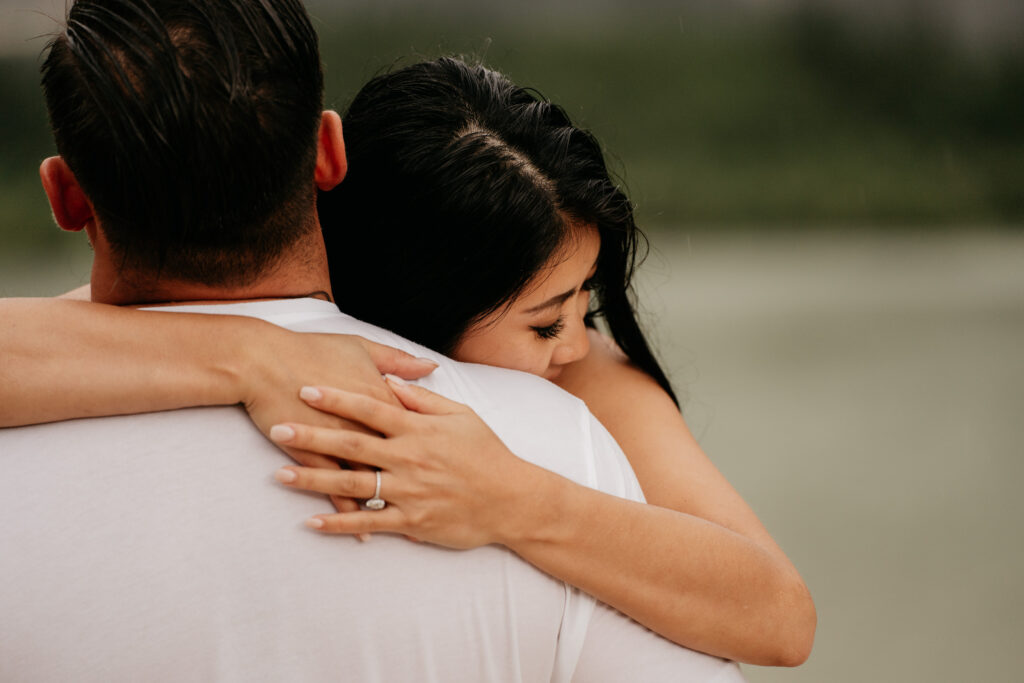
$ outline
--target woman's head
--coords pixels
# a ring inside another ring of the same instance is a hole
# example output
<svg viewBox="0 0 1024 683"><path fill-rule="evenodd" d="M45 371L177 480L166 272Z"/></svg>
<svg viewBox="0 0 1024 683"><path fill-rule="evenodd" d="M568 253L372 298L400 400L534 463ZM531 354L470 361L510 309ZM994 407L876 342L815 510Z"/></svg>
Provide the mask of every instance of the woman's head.
<svg viewBox="0 0 1024 683"><path fill-rule="evenodd" d="M591 134L573 126L564 110L515 85L496 72L449 58L413 65L372 79L356 96L344 118L349 173L337 190L320 195L320 217L328 250L334 293L341 309L439 351L472 361L460 344L514 314L514 302L554 281L558 268L589 247L600 252L588 283L616 341L631 358L669 388L636 324L631 301L630 283L640 235L634 223L630 201L609 178L599 145ZM567 330L557 330L554 315L546 332L552 341Z"/></svg>
<svg viewBox="0 0 1024 683"><path fill-rule="evenodd" d="M580 226L579 230L523 290L506 305L472 324L457 343L453 355L460 360L500 366L530 372L553 380L560 374L563 366L583 358L589 350L586 319L590 306L590 293L596 273L600 242L597 230L591 227Z"/></svg>

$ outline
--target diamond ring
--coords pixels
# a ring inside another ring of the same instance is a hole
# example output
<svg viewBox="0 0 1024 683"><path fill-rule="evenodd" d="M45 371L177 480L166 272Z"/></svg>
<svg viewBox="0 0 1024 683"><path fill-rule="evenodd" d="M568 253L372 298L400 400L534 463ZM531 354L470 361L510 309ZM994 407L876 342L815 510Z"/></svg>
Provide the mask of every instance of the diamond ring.
<svg viewBox="0 0 1024 683"><path fill-rule="evenodd" d="M387 504L380 496L381 486L381 474L380 470L376 470L376 485L374 495L365 501L365 507L370 510L378 511L384 509Z"/></svg>

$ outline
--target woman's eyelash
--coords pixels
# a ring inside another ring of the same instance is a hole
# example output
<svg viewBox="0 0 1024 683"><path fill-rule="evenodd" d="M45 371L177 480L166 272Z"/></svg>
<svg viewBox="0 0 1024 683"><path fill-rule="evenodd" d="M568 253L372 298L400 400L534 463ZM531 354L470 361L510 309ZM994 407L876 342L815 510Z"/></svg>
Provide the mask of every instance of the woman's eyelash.
<svg viewBox="0 0 1024 683"><path fill-rule="evenodd" d="M595 278L589 278L583 283L581 287L581 291L592 291L596 285Z"/></svg>
<svg viewBox="0 0 1024 683"><path fill-rule="evenodd" d="M546 340L552 339L558 336L564 328L565 322L564 316L558 318L553 324L546 326L532 326L532 328L539 338Z"/></svg>

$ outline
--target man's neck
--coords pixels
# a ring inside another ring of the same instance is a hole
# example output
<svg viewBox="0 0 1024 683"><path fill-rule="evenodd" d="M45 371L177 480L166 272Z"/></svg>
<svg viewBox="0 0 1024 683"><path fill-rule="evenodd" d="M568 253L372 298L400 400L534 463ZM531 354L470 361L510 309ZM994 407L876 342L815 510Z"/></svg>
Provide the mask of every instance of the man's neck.
<svg viewBox="0 0 1024 683"><path fill-rule="evenodd" d="M220 305L232 303L249 303L295 299L312 298L330 302L334 302L331 295L328 291L319 290L298 294L286 294L251 297L232 297L189 299L153 299L147 300L137 299L130 303L118 304L125 307L140 308L149 308L177 306L189 306Z"/></svg>
<svg viewBox="0 0 1024 683"><path fill-rule="evenodd" d="M91 299L96 302L124 306L153 306L183 304L196 305L311 297L333 301L328 268L321 235L319 230L284 254L255 281L238 286L214 286L135 272L127 272L115 266L117 261L107 257L108 252L100 248L95 251L91 280Z"/></svg>

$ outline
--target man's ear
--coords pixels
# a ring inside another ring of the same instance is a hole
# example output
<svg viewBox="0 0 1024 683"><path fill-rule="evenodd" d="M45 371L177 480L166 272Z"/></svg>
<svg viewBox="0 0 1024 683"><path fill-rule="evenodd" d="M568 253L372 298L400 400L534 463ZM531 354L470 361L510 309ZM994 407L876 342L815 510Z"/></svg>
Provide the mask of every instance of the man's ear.
<svg viewBox="0 0 1024 683"><path fill-rule="evenodd" d="M56 156L45 159L40 166L40 177L56 221L61 228L68 231L81 231L94 216L93 206L86 196L73 173L62 157Z"/></svg>
<svg viewBox="0 0 1024 683"><path fill-rule="evenodd" d="M328 110L323 112L318 135L318 147L315 171L315 182L318 189L326 191L332 189L344 180L347 170L347 162L340 115L336 111Z"/></svg>

